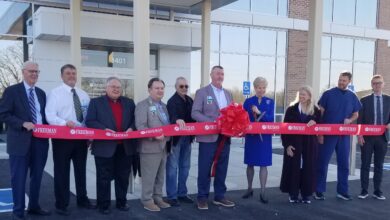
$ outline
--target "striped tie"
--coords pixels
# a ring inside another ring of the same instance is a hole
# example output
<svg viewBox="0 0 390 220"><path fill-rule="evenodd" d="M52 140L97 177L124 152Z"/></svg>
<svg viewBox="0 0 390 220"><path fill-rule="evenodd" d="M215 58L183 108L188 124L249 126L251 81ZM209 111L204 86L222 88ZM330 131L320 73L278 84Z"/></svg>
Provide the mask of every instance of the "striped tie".
<svg viewBox="0 0 390 220"><path fill-rule="evenodd" d="M29 104L32 117L32 123L35 124L37 123L37 121L36 108L35 103L34 88L30 88L29 91L29 96L28 100Z"/></svg>
<svg viewBox="0 0 390 220"><path fill-rule="evenodd" d="M75 111L77 120L80 122L84 121L83 120L83 116L81 107L81 103L79 97L76 92L74 88L71 90L73 94L73 99Z"/></svg>

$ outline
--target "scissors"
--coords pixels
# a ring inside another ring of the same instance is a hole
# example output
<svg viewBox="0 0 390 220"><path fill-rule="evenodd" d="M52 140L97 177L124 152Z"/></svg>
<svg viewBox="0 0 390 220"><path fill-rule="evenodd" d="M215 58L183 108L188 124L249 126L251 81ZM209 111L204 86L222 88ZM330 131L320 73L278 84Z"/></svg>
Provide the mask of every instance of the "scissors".
<svg viewBox="0 0 390 220"><path fill-rule="evenodd" d="M258 117L256 117L257 114L253 112L253 117L254 115L255 122L260 122L260 121L264 116L266 112L264 110L263 113L262 111ZM261 134L258 134L260 138L261 142L263 142L263 139Z"/></svg>

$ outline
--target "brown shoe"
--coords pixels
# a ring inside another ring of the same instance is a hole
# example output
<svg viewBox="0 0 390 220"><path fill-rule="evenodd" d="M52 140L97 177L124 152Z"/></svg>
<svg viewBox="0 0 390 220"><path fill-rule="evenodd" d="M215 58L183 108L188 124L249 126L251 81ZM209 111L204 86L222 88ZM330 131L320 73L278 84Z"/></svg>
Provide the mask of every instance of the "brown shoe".
<svg viewBox="0 0 390 220"><path fill-rule="evenodd" d="M163 209L171 207L171 206L170 204L166 202L161 199L155 199L154 201L155 203L158 207Z"/></svg>
<svg viewBox="0 0 390 220"><path fill-rule="evenodd" d="M197 206L199 210L208 210L208 205L207 200L201 200L197 202Z"/></svg>
<svg viewBox="0 0 390 220"><path fill-rule="evenodd" d="M227 198L224 198L219 200L215 200L214 199L213 204L218 205L219 205L226 207L234 207L235 205L235 203L226 199Z"/></svg>
<svg viewBox="0 0 390 220"><path fill-rule="evenodd" d="M144 209L145 209L152 212L159 212L160 210L159 206L156 205L153 201L152 199L152 201L144 202L143 203Z"/></svg>

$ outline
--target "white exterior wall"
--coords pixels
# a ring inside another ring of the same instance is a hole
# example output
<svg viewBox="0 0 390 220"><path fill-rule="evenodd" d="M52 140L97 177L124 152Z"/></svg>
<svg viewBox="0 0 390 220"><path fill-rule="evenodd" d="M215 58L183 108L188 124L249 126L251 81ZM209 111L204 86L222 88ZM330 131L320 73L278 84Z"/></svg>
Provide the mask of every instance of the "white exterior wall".
<svg viewBox="0 0 390 220"><path fill-rule="evenodd" d="M60 72L61 66L70 62L70 14L68 10L52 8L48 8L40 7L36 13L34 27L34 35L33 58L40 66L41 72L38 85L47 92L61 83ZM151 44L157 45L158 57L158 71L151 71L151 76L160 76L167 85L164 102L174 93L174 87L175 79L179 76L183 76L190 81L191 59L191 49L200 49L200 26L169 21L151 20ZM133 37L133 19L130 17L86 12L82 12L81 25L81 36L84 38L95 39L101 43L109 40L131 42ZM83 66L78 72L84 77L106 78L110 76L115 76L125 79L134 79L134 69L103 67L95 67ZM145 92L147 92L147 85L145 85Z"/></svg>
<svg viewBox="0 0 390 220"><path fill-rule="evenodd" d="M166 86L165 89L165 93L163 101L165 102L174 94L175 90L174 85L177 77L181 76L186 78L190 86L191 84L191 53L188 51L181 51L166 49L160 49L159 52L159 77L164 81Z"/></svg>

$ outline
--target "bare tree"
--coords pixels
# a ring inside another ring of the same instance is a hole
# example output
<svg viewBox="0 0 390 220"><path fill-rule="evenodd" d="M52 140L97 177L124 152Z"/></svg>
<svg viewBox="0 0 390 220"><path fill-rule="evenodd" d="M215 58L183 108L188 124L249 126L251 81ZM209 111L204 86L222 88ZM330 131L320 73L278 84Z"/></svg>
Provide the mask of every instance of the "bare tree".
<svg viewBox="0 0 390 220"><path fill-rule="evenodd" d="M22 76L21 71L23 64L23 49L21 44L15 44L15 45L7 47L7 48L1 51L0 52L0 92L1 94L4 90L4 89L11 85L15 84L22 81Z"/></svg>

